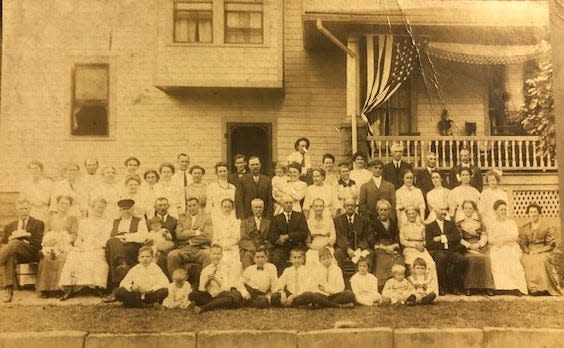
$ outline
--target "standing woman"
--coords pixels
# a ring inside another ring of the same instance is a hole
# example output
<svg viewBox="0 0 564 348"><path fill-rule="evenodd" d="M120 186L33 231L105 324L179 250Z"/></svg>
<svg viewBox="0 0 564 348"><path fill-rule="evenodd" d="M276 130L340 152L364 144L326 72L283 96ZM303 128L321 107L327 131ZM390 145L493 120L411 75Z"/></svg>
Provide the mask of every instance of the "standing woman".
<svg viewBox="0 0 564 348"><path fill-rule="evenodd" d="M531 220L521 228L519 239L519 243L523 252L521 260L524 269L529 292L534 295L548 294L554 296L562 296L562 291L559 285L559 278L554 266L553 251L556 246L556 236L554 228L541 219L542 209L540 205L533 203L528 206L526 211Z"/></svg>
<svg viewBox="0 0 564 348"><path fill-rule="evenodd" d="M482 219L486 227L489 226L490 222L494 220L496 216L493 206L496 201L501 200L508 202L508 198L507 194L500 186L501 175L499 171L492 170L486 173L485 178L487 185L480 194L480 198L478 206L479 211L482 217Z"/></svg>
<svg viewBox="0 0 564 348"><path fill-rule="evenodd" d="M172 177L175 171L175 167L170 163L164 163L159 167L160 181L154 185L154 189L156 197L164 197L168 199L170 205L168 213L173 217L177 218L185 213L186 207L184 192L183 188L176 184L172 179Z"/></svg>
<svg viewBox="0 0 564 348"><path fill-rule="evenodd" d="M145 196L145 192L141 189L141 181L138 176L128 176L125 180L124 192L121 194L119 199L132 199L135 203L133 207L133 216L143 219L145 219L148 210L152 207L148 200ZM116 205L117 207L117 200Z"/></svg>
<svg viewBox="0 0 564 348"><path fill-rule="evenodd" d="M97 185L91 192L91 198L94 199L98 198L102 198L106 201L108 205L108 209L106 211L108 218L113 219L117 218L119 215L119 210L117 206L117 203L120 197L122 190L120 186L116 182L116 169L113 167L104 167L102 170L102 182Z"/></svg>
<svg viewBox="0 0 564 348"><path fill-rule="evenodd" d="M155 169L150 169L144 172L144 177L145 183L142 184L140 189L143 193L143 198L144 196L145 201L143 205L147 207L146 217L147 219L153 217L155 214L154 207L154 203L157 198L155 191L155 187L156 183L160 180L160 176Z"/></svg>
<svg viewBox="0 0 564 348"><path fill-rule="evenodd" d="M71 297L83 287L90 287L96 289L98 296L103 297L107 282L109 267L105 259L105 246L109 237L112 227L112 221L107 218L104 213L107 205L106 201L102 197L92 201L90 211L88 218L80 220L78 224L78 235L73 246L68 253L60 276L59 285L65 292L61 300L64 301Z"/></svg>
<svg viewBox="0 0 564 348"><path fill-rule="evenodd" d="M307 185L304 181L300 180L301 166L297 163L290 163L287 168L288 174L288 181L284 187L284 191L280 195L275 206L274 216L282 213L283 198L286 194L291 197L293 201L293 211L301 212L302 210L301 203L300 203L305 196L307 188ZM273 187L273 194L274 192L274 185Z"/></svg>
<svg viewBox="0 0 564 348"><path fill-rule="evenodd" d="M301 177L305 178L307 174L309 169L311 168L312 164L311 158L308 152L310 146L310 142L308 138L303 137L296 140L294 146L295 151L289 154L287 158L287 163L296 163L300 164L301 168Z"/></svg>
<svg viewBox="0 0 564 348"><path fill-rule="evenodd" d="M140 162L138 158L133 156L131 156L124 161L124 165L126 169L125 177L132 176L139 176L138 171L138 170L140 166ZM111 206L111 204L108 205Z"/></svg>
<svg viewBox="0 0 564 348"><path fill-rule="evenodd" d="M335 158L332 154L328 153L327 153L323 155L322 160L323 168L324 168L326 172L326 176L325 183L331 186L333 186L337 187L338 185L339 178L335 172Z"/></svg>
<svg viewBox="0 0 564 348"><path fill-rule="evenodd" d="M442 186L443 178L440 172L433 170L431 173L431 180L434 188L429 191L426 196L427 202L427 207L429 214L425 222L426 224L430 223L436 219L435 209L439 209L439 207L448 206L450 190ZM450 215L445 216L446 221L451 219Z"/></svg>
<svg viewBox="0 0 564 348"><path fill-rule="evenodd" d="M29 201L31 205L30 216L45 222L49 219L49 211L50 195L53 183L50 179L46 178L43 173L44 167L42 163L38 161L31 161L27 166L30 176L26 181L22 182L20 189L20 196L19 200L25 200Z"/></svg>
<svg viewBox="0 0 564 348"><path fill-rule="evenodd" d="M47 233L43 236L41 254L41 258L38 267L36 290L40 292L43 298L49 297L50 292L60 290L59 285L59 280L68 250L72 247L77 235L78 223L78 219L69 213L73 202L73 198L69 196L60 196L56 198L57 210L51 217L46 226Z"/></svg>
<svg viewBox="0 0 564 348"><path fill-rule="evenodd" d="M462 204L465 200L469 200L473 201L478 204L480 197L480 193L477 189L470 185L470 181L472 177L472 170L469 168L461 168L459 173L461 184L450 191L449 196L449 214L453 217L455 223L464 217L462 209Z"/></svg>
<svg viewBox="0 0 564 348"><path fill-rule="evenodd" d="M476 214L477 207L475 201L467 200L462 203L464 217L457 224L462 234L462 238L460 243L464 248L461 252L465 257L467 261L466 271L463 279L464 287L467 296L471 295L472 290L477 289L485 289L489 296L493 295L494 284L489 253L488 242L488 238L485 226Z"/></svg>
<svg viewBox="0 0 564 348"><path fill-rule="evenodd" d="M421 190L413 185L414 179L414 173L410 170L405 170L402 176L404 185L396 190L396 210L398 225L400 227L407 222L406 214L405 211L406 207L411 206L417 208L419 212L419 221L423 222L425 218L425 209L426 207L424 198Z"/></svg>
<svg viewBox="0 0 564 348"><path fill-rule="evenodd" d="M217 176L217 180L209 184L207 190L207 204L208 212L212 217L215 215L221 215L222 211L221 204L224 199L228 198L234 201L236 189L234 185L228 182L228 165L224 162L218 162L215 166L215 171Z"/></svg>
<svg viewBox="0 0 564 348"><path fill-rule="evenodd" d="M498 290L513 290L516 295L520 296L527 293L527 287L524 270L521 261L522 252L518 243L519 234L517 225L514 220L507 217L507 202L500 200L495 202L493 207L497 216L491 223L488 230L488 237L490 245L490 255L492 271L495 287Z"/></svg>
<svg viewBox="0 0 564 348"><path fill-rule="evenodd" d="M192 179L192 183L186 186L185 191L185 197L187 198L194 197L198 199L201 208L204 210L206 206L207 202L207 185L202 181L205 174L205 169L198 165L194 165L189 169Z"/></svg>
<svg viewBox="0 0 564 348"><path fill-rule="evenodd" d="M321 168L314 168L312 171L313 184L307 187L303 205L303 211L306 217L307 218L312 207L313 201L318 198L323 200L325 208L324 214L332 218L336 216L340 211L342 207L337 195L337 191L336 187L325 184L325 170Z"/></svg>
<svg viewBox="0 0 564 348"><path fill-rule="evenodd" d="M370 170L366 169L367 161L367 156L362 152L356 152L352 157L353 164L353 168L350 172L350 177L356 184L357 188L359 188L365 183L372 179L373 174Z"/></svg>

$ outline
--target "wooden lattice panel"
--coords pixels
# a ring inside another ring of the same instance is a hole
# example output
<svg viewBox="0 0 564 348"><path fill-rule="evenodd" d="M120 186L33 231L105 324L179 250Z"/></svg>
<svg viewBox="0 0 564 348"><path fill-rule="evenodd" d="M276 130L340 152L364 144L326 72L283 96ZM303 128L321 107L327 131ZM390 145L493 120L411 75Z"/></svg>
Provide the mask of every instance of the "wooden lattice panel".
<svg viewBox="0 0 564 348"><path fill-rule="evenodd" d="M526 210L527 206L532 203L536 203L540 205L543 211L542 215L546 217L560 217L559 202L559 190L515 190L513 193L513 206L512 208L514 216L519 217L527 217Z"/></svg>

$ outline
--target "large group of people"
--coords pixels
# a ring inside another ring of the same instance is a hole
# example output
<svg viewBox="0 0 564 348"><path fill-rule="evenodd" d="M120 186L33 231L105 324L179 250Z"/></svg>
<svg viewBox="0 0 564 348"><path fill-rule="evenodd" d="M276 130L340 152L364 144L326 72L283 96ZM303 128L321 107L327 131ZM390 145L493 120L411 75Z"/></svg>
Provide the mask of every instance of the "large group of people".
<svg viewBox="0 0 564 348"><path fill-rule="evenodd" d="M177 156L177 165L167 163L140 173L140 159L131 156L124 161L126 175L118 178L116 167L100 167L97 158L84 160L85 175L80 175L80 166L74 162L65 165L61 180L55 182L44 176L42 163L33 160L28 166L30 178L23 183L16 204L19 219L5 226L0 245L0 266L3 270L4 302L12 300L16 264L38 262L36 289L42 297L59 296L62 301L74 296L84 288L92 288L105 302L120 301L130 307L150 305L169 308L187 308L191 303L197 313L217 308L237 307L246 302L254 307L285 306L335 307L393 303L428 304L444 294L512 292L516 295L562 295L559 280L552 261L552 252L556 245L555 229L542 218L542 206L532 202L526 209L531 221L519 228L511 217L507 195L501 186L501 172L494 170L484 173L471 163L468 149L460 150L460 164L452 168L446 177L437 168L437 155L431 152L427 154L425 167L416 172L403 158L402 144L391 145L392 160L386 163L379 159L368 160L362 152L355 153L349 162L336 164L334 155L324 154L317 167L309 154L310 140L302 137L295 142L295 151L273 168L273 175L263 172L261 159L255 156L235 155L232 172L226 162L217 162L212 180L201 165L191 165L190 157L183 153Z"/></svg>

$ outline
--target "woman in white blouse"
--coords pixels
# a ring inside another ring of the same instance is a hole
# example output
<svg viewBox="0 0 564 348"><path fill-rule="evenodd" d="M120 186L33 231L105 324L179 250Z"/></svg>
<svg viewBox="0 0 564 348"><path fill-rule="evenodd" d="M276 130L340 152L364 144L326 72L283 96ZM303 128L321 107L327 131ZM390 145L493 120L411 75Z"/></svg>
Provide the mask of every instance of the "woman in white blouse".
<svg viewBox="0 0 564 348"><path fill-rule="evenodd" d="M28 200L31 204L30 216L45 222L49 219L49 211L50 195L52 188L53 182L44 176L43 171L43 164L38 161L31 161L27 166L30 176L28 180L22 182L20 189L20 200Z"/></svg>
<svg viewBox="0 0 564 348"><path fill-rule="evenodd" d="M228 165L224 162L218 162L215 166L215 171L217 176L217 180L209 184L207 188L207 210L213 218L214 215L221 215L222 210L221 205L224 199L228 198L234 201L236 187L227 181L228 177ZM235 217L235 213L233 210L232 213Z"/></svg>
<svg viewBox="0 0 564 348"><path fill-rule="evenodd" d="M125 185L124 192L121 194L120 199L132 199L135 203L133 207L133 215L138 218L145 219L146 214L149 207L153 208L151 202L148 208L147 204L149 203L143 191L144 190L140 190L141 181L137 175L133 176L130 176L125 179Z"/></svg>
<svg viewBox="0 0 564 348"><path fill-rule="evenodd" d="M413 171L407 170L403 174L403 179L404 185L397 190L396 191L396 207L398 223L398 227L400 227L407 222L406 209L408 206L416 208L419 212L418 221L423 222L425 215L425 201L421 190L413 185L414 179Z"/></svg>
<svg viewBox="0 0 564 348"><path fill-rule="evenodd" d="M113 167L104 167L101 172L102 176L102 181L97 185L93 189L90 193L90 199L93 200L98 198L102 198L108 203L105 211L106 217L113 220L119 216L119 210L117 203L123 190L121 188L116 182L116 169Z"/></svg>
<svg viewBox="0 0 564 348"><path fill-rule="evenodd" d="M350 178L355 182L357 187L360 188L363 184L367 182L372 178L373 174L370 170L366 169L367 159L366 155L362 152L356 152L352 157L353 164L353 168L350 172Z"/></svg>
<svg viewBox="0 0 564 348"><path fill-rule="evenodd" d="M464 218L464 212L463 214L462 204L465 200L469 200L473 201L478 204L480 197L480 193L477 189L470 185L470 181L472 176L472 170L469 168L461 168L459 173L461 184L450 191L449 196L449 212L452 218L453 216L455 223L459 221Z"/></svg>
<svg viewBox="0 0 564 348"><path fill-rule="evenodd" d="M144 172L144 176L145 183L141 184L140 190L145 201L144 205L146 208L146 218L148 219L154 216L155 213L154 208L154 203L157 198L154 187L157 182L159 181L160 177L158 173L155 169L150 169Z"/></svg>
<svg viewBox="0 0 564 348"><path fill-rule="evenodd" d="M157 197L166 197L170 204L168 214L176 218L185 213L186 208L185 195L183 188L176 184L172 179L172 177L175 171L175 167L170 163L162 163L159 169L160 179L154 186L155 196Z"/></svg>
<svg viewBox="0 0 564 348"><path fill-rule="evenodd" d="M450 191L449 189L442 186L442 181L443 179L441 173L438 171L433 170L431 173L431 180L434 188L427 193L427 206L429 213L428 217L425 221L426 224L433 222L436 218L435 208L436 209L443 206L448 206L449 195ZM450 220L448 213L445 219Z"/></svg>
<svg viewBox="0 0 564 348"><path fill-rule="evenodd" d="M319 251L324 247L328 247L332 255L334 254L334 246L336 239L336 233L334 224L332 218L324 213L325 205L323 199L317 198L312 201L312 212L307 220L308 227L310 231L310 234L307 240L307 245L309 249L306 253L306 265L315 265L320 264L319 259Z"/></svg>
<svg viewBox="0 0 564 348"><path fill-rule="evenodd" d="M295 163L290 163L287 168L288 174L288 180L284 186L284 190L278 195L274 198L278 204L275 205L274 215L279 215L282 211L282 198L286 195L290 196L293 201L293 211L301 212L302 208L300 203L302 199L304 199L307 188L307 184L303 181L300 180L301 168L299 164ZM273 189L273 196L274 194L274 187Z"/></svg>
<svg viewBox="0 0 564 348"><path fill-rule="evenodd" d="M220 214L212 215L212 219L214 231L213 234L214 243L219 244L223 250L223 254L222 261L235 267L240 275L242 271L240 258L239 247L238 245L241 237L240 228L240 220L235 217L234 210L234 201L229 198L224 198L220 204Z"/></svg>
<svg viewBox="0 0 564 348"><path fill-rule="evenodd" d="M333 217L338 214L342 207L337 195L337 189L336 187L325 184L325 170L321 168L314 168L312 171L313 184L307 187L303 205L304 214L308 217L313 204L313 200L317 198L324 200L325 208L324 212L328 217Z"/></svg>

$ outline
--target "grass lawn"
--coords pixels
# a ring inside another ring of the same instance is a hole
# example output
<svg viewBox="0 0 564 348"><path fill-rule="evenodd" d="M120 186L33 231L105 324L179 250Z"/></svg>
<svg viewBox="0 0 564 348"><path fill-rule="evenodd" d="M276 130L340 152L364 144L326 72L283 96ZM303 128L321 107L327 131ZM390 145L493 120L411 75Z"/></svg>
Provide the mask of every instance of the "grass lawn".
<svg viewBox="0 0 564 348"><path fill-rule="evenodd" d="M0 326L3 331L26 331L79 330L91 332L123 333L132 332L177 332L184 331L195 332L207 329L225 330L234 329L288 329L301 331L332 328L335 322L341 320L355 320L359 327L377 327L381 326L398 328L413 327L439 327L480 328L488 326L511 327L564 328L564 302L536 301L523 301L517 300L508 300L464 302L440 302L430 306L406 307L357 307L349 309L329 309L317 310L295 309L252 309L248 308L210 312L197 315L185 310L126 309L120 306L106 305L86 306L82 305L60 306L16 306L0 308Z"/></svg>

